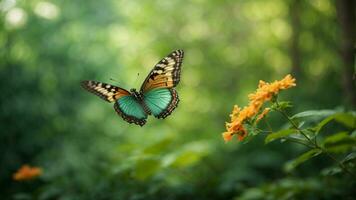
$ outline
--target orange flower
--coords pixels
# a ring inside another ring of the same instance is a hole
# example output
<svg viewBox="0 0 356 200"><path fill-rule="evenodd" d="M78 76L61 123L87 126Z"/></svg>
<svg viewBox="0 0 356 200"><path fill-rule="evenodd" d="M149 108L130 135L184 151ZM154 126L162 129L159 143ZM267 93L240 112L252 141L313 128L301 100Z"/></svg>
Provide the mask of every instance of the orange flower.
<svg viewBox="0 0 356 200"><path fill-rule="evenodd" d="M266 116L270 110L270 108L265 108L262 113L257 116L256 122L260 121L260 120Z"/></svg>
<svg viewBox="0 0 356 200"><path fill-rule="evenodd" d="M244 129L243 125L246 120L250 119L255 116L259 113L262 107L265 102L269 101L282 90L292 87L296 86L295 79L289 74L279 81L275 81L272 83L268 83L261 80L259 82L258 88L255 92L248 95L250 103L241 110L236 104L234 107L231 116L230 114L231 119L231 123L226 123L226 127L227 131L223 133L223 137L226 142L231 140L234 134L238 134L238 140L242 141L248 134L246 130ZM269 111L269 109L265 109L261 114L257 116L256 122L262 119Z"/></svg>
<svg viewBox="0 0 356 200"><path fill-rule="evenodd" d="M240 132L238 134L238 139L239 141L243 141L246 136L247 138L248 133L247 132L243 127Z"/></svg>
<svg viewBox="0 0 356 200"><path fill-rule="evenodd" d="M19 181L24 181L33 179L41 175L42 173L42 169L38 167L32 167L28 165L23 165L15 174L14 172L13 178L14 180Z"/></svg>
<svg viewBox="0 0 356 200"><path fill-rule="evenodd" d="M227 142L231 140L233 135L234 134L229 132L225 132L222 134L225 142Z"/></svg>

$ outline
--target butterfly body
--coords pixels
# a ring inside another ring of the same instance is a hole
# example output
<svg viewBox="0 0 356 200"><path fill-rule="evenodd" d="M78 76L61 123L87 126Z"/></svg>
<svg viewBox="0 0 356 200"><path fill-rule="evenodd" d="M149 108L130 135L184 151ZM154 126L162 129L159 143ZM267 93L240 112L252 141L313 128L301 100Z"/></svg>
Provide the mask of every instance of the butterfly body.
<svg viewBox="0 0 356 200"><path fill-rule="evenodd" d="M135 88L131 88L133 89L130 89L131 94L135 99L136 101L140 103L146 113L146 114L151 115L151 112L147 106L144 101L144 94L140 92L137 92Z"/></svg>
<svg viewBox="0 0 356 200"><path fill-rule="evenodd" d="M174 88L180 81L181 64L183 59L184 54L182 50L176 50L164 58L158 63L155 66L145 80L139 91L133 88L128 91L122 88L108 84L94 81L83 81L82 86L90 92L109 102L114 102L114 108L119 115L126 121L130 123L134 123L138 125L143 126L146 122L148 115L152 115L157 118L163 119L170 115L177 106L179 101L178 93Z"/></svg>

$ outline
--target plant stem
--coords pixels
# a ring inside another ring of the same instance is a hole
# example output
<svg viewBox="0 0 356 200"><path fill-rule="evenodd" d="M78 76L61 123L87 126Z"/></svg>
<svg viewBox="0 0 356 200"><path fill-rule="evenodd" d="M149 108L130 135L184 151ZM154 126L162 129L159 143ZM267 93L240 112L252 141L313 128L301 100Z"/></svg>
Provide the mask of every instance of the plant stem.
<svg viewBox="0 0 356 200"><path fill-rule="evenodd" d="M288 115L284 110L280 109L280 106L277 99L276 101L275 101L278 108L276 110L282 114L292 125L293 127L307 139L310 144L306 144L299 141L293 140L292 141L289 137L288 139L293 142L299 143L309 147L310 148L318 149L323 153L333 160L334 162L338 164L343 171L351 175L356 178L356 175L346 167L343 163L339 161L333 156L325 149L319 146L316 139L316 137L315 135L314 141L309 138L306 133L303 132L297 125Z"/></svg>
<svg viewBox="0 0 356 200"><path fill-rule="evenodd" d="M281 113L293 126L297 131L298 129L298 133L299 131L311 144L315 145L316 148L317 146L317 144L312 141L307 135L307 134L304 133L295 123L283 110L279 108L280 106L277 100L276 99L276 103L278 107L277 111Z"/></svg>
<svg viewBox="0 0 356 200"><path fill-rule="evenodd" d="M322 152L339 165L341 169L345 171L347 173L351 175L355 178L356 178L356 175L346 167L343 163L339 161L333 156L328 152L327 151L327 150L320 148Z"/></svg>
<svg viewBox="0 0 356 200"><path fill-rule="evenodd" d="M311 144L304 143L302 142L289 137L290 138L285 138L285 139L290 141L293 142L300 144L312 149L315 147L310 145Z"/></svg>
<svg viewBox="0 0 356 200"><path fill-rule="evenodd" d="M266 118L263 119L267 126L270 132L273 132L272 128L268 121L267 122Z"/></svg>

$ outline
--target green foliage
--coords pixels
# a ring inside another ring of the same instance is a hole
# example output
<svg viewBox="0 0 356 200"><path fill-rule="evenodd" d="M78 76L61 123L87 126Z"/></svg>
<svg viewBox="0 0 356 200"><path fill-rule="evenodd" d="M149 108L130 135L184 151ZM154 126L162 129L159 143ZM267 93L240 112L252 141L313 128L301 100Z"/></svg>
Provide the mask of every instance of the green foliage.
<svg viewBox="0 0 356 200"><path fill-rule="evenodd" d="M292 107L292 103L288 101L282 101L278 102L278 106L277 104L274 104L270 107L273 109L280 109L284 110L288 108L291 108Z"/></svg>
<svg viewBox="0 0 356 200"><path fill-rule="evenodd" d="M284 167L285 171L290 172L296 168L296 167L312 158L317 156L321 154L323 152L319 149L313 149L304 153L295 159L292 160L286 163Z"/></svg>
<svg viewBox="0 0 356 200"><path fill-rule="evenodd" d="M335 110L307 110L309 111L304 111L296 114L291 117L293 119L307 117L317 117L315 116L320 117L318 116L323 117L331 115L335 113Z"/></svg>
<svg viewBox="0 0 356 200"><path fill-rule="evenodd" d="M292 100L294 108L287 102L281 103L280 107L294 113L312 109L295 115L291 118L312 141L316 140L324 152L316 157L305 156L288 174L283 171L284 164L310 150L306 145L309 141L275 112L267 116L273 130L261 133L258 128L269 128L262 124L249 130L253 136L247 144L240 145L237 141L225 145L220 136L232 104L243 104L248 94L255 89L259 79L273 81L296 69L289 51L294 29L291 19L291 1L274 0L258 1L227 0L193 1L165 1L101 0L56 1L44 0L21 1L1 0L0 5L0 142L0 193L1 199L109 199L260 199L265 197L269 199L345 199L355 196L352 192L355 185L343 169L327 156L326 152L331 154L348 169L355 169L355 112L347 112L349 107L342 95L342 72L339 48L341 37L334 1L300 1L300 17L298 46L300 66L296 89L280 98ZM164 120L150 118L143 128L127 124L116 114L111 105L85 92L79 85L81 80L91 79L110 83L129 89L133 87L138 88L148 72L159 59L174 49L184 49L186 54L183 62L182 79L177 89L181 100L178 107L171 116ZM23 182L13 181L12 176L24 163L43 168L43 174L36 179ZM266 136L265 141L269 145L263 145L262 136Z"/></svg>
<svg viewBox="0 0 356 200"><path fill-rule="evenodd" d="M276 183L270 183L264 184L258 187L251 188L243 192L237 199L244 199L248 200L261 199L290 199L309 198L313 199L328 198L335 195L336 190L326 191L322 190L324 184L336 184L337 187L344 187L344 192L341 196L345 198L349 198L353 195L351 191L355 184L355 176L356 156L354 151L356 150L355 125L356 116L352 113L337 112L336 110L321 110L305 111L290 117L284 112L285 108L277 102L273 105L276 111L279 111L289 122L294 129L283 129L276 132L269 133L265 139L266 144L276 140L292 142L306 146L309 150L300 154L296 158L284 163L284 172L291 174L308 161L310 162L317 157L323 156L334 162L335 164L323 166L319 176L326 176L329 181L326 182L319 178L317 172L315 178L302 180L287 178L283 178ZM331 134L329 133L335 131L329 125L333 121L343 125L337 128L345 131L338 132ZM295 119L306 118L302 123L298 123ZM334 155L336 154L341 155L342 159L338 160ZM322 132L321 138L317 139L318 132ZM337 178L341 174L344 178ZM352 181L347 185L348 179ZM305 124L311 127L302 126ZM319 118L319 122L314 120ZM324 127L328 125L328 130Z"/></svg>
<svg viewBox="0 0 356 200"><path fill-rule="evenodd" d="M327 167L323 166L323 169L319 175L332 177L333 181L337 181L336 175L343 174L352 179L351 184L347 185L344 195L348 198L351 194L346 191L353 187L355 183L354 178L356 178L355 169L356 164L355 159L356 141L355 134L355 125L356 115L352 112L348 113L338 112L335 110L319 110L306 111L296 114L291 118L285 111L287 107L275 100L271 106L273 110L279 112L285 118L292 128L285 128L288 126L283 126L281 130L269 133L264 140L266 144L276 140L291 142L299 144L309 148L306 152L302 153L294 159L284 163L284 171L287 173L292 173L297 170L296 168L322 154L334 162L334 165ZM321 192L321 187L306 187L307 183L303 182L302 187L298 188L298 183L288 178L284 178L278 184L272 183L267 184L244 191L238 199L285 199L310 197L310 192L312 198L320 198L316 194ZM336 131L329 126L332 120L344 126L336 128L344 131L333 134L329 133ZM324 184L322 180L314 180L315 186L319 186ZM342 154L343 159L339 160L332 154ZM265 132L259 129L259 133L253 134L255 135ZM320 132L324 133L317 138ZM299 122L302 117L303 121Z"/></svg>
<svg viewBox="0 0 356 200"><path fill-rule="evenodd" d="M317 138L318 134L322 129L324 127L333 120L353 130L355 124L356 116L350 113L337 112L328 110L316 111L318 110L309 111L305 111L297 114L292 117L288 117L284 110L285 108L278 103L277 102L274 109L278 111L289 120L294 129L283 129L279 131L271 133L264 139L266 144L278 139L282 141L287 141L294 142L306 146L311 149L296 158L286 163L284 167L286 172L290 172L296 168L296 167L312 158L324 153L334 160L334 158L330 156L329 152L334 153L346 153L355 150L356 146L356 138L352 136L350 131L343 131L324 137L318 142ZM324 116L325 118L321 119L320 122L316 122L317 125L312 125L313 122L303 121L302 125L294 121L296 118L308 118L319 117ZM305 123L311 125L311 127L301 128ZM340 165L342 165L341 161Z"/></svg>
<svg viewBox="0 0 356 200"><path fill-rule="evenodd" d="M322 189L322 185L320 185L319 181L314 179L308 179L304 180L292 178L287 178L272 184L266 185L260 188L252 188L246 191L239 199L246 200L269 199L298 199L302 197L317 198Z"/></svg>
<svg viewBox="0 0 356 200"><path fill-rule="evenodd" d="M271 142L277 139L285 138L286 137L292 134L294 134L298 131L294 129L286 129L284 130L280 130L282 131L275 132L268 134L269 135L265 138L265 142L266 144Z"/></svg>
<svg viewBox="0 0 356 200"><path fill-rule="evenodd" d="M356 138L349 135L348 132L339 132L327 137L323 140L323 147L328 151L335 153L344 153L354 149L356 145Z"/></svg>

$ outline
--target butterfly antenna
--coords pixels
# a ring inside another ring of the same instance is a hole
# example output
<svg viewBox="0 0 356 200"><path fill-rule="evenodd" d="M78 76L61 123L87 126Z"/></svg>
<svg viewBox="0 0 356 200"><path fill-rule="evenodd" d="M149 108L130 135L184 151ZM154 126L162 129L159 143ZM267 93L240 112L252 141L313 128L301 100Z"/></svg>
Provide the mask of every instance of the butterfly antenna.
<svg viewBox="0 0 356 200"><path fill-rule="evenodd" d="M137 72L137 76L134 82L134 85L136 85L138 80L138 78L140 74L138 73Z"/></svg>
<svg viewBox="0 0 356 200"><path fill-rule="evenodd" d="M112 78L109 79L114 82L118 83L120 82Z"/></svg>

